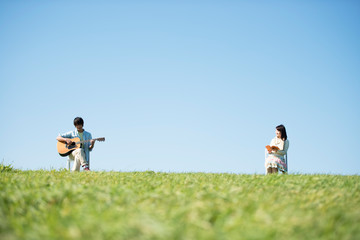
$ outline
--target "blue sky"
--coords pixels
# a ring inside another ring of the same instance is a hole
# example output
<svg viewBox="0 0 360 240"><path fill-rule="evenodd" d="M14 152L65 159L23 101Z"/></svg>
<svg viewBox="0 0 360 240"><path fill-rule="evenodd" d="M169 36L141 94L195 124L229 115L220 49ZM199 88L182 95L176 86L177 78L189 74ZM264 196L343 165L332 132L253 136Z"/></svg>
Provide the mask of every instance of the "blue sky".
<svg viewBox="0 0 360 240"><path fill-rule="evenodd" d="M286 126L290 143L289 154L289 173L359 174L360 120L360 4L355 1L199 1L47 1L0 1L0 132L0 159L20 169L58 169L66 166L66 159L59 156L56 150L56 138L58 134L74 129L72 122L77 115L85 119L85 127L95 137L106 137L106 142L97 143L91 157L91 169L112 171L217 172L246 173L264 173L264 148L275 135L275 127L281 123Z"/></svg>

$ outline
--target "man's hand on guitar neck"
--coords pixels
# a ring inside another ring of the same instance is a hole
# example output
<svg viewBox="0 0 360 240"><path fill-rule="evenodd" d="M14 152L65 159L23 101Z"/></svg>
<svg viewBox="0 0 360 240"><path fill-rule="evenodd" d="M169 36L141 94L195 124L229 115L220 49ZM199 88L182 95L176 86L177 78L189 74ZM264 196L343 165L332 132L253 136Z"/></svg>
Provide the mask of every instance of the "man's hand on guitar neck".
<svg viewBox="0 0 360 240"><path fill-rule="evenodd" d="M90 142L89 150L92 150L94 146L95 142L95 141L93 138Z"/></svg>

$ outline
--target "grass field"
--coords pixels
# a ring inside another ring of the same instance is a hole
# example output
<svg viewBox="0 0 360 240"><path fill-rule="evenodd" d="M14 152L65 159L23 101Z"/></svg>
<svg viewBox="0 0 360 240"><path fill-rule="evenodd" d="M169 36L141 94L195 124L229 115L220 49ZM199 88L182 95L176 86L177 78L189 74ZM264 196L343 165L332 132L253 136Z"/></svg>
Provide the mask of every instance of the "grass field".
<svg viewBox="0 0 360 240"><path fill-rule="evenodd" d="M0 174L0 239L130 239L338 239L360 239L360 176L314 175L274 175L270 176L258 175L191 173L121 172L88 172L72 173L65 171L22 171L3 168Z"/></svg>

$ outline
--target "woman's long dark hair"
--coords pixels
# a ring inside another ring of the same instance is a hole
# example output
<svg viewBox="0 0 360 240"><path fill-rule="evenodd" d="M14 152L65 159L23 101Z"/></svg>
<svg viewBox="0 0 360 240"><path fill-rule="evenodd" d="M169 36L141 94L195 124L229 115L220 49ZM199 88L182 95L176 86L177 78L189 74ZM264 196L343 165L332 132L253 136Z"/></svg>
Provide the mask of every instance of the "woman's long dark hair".
<svg viewBox="0 0 360 240"><path fill-rule="evenodd" d="M281 124L282 125L277 126L276 129L277 130L281 133L281 138L283 141L287 140L287 136L285 126Z"/></svg>

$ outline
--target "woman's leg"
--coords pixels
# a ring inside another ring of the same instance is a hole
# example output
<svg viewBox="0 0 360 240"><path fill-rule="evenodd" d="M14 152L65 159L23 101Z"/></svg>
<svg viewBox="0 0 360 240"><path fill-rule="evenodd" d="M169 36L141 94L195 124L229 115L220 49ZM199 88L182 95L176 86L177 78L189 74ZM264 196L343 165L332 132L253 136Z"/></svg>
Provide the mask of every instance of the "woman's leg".
<svg viewBox="0 0 360 240"><path fill-rule="evenodd" d="M276 168L272 168L272 173L278 173L278 169Z"/></svg>
<svg viewBox="0 0 360 240"><path fill-rule="evenodd" d="M267 175L272 173L272 168L270 167L268 168L267 169Z"/></svg>

